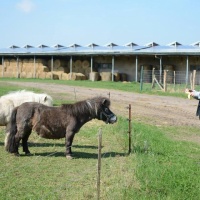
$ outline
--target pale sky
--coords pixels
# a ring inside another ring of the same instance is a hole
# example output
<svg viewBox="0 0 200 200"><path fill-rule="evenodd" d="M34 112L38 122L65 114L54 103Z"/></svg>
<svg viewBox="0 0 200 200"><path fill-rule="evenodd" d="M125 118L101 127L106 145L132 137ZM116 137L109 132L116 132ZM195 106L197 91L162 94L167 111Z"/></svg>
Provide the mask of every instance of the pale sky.
<svg viewBox="0 0 200 200"><path fill-rule="evenodd" d="M191 44L200 40L200 18L199 14L200 4L200 0L0 0L0 48L8 47L12 45L23 46L26 44L37 46L43 44L50 46L57 44L68 46L73 43L85 46L90 43L95 43L99 45L104 45L111 42L121 45L131 42L133 42L139 45L144 45L150 42L155 42L161 45L165 45L175 41L177 41L182 44Z"/></svg>

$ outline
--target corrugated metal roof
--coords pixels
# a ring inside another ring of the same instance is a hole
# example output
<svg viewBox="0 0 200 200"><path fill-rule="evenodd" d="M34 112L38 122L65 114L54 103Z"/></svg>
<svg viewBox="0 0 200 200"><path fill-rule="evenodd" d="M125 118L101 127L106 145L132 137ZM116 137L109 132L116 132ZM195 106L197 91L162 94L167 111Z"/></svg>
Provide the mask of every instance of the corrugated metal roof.
<svg viewBox="0 0 200 200"><path fill-rule="evenodd" d="M189 45L183 45L176 41L165 45L160 45L155 42L151 42L144 45L140 45L130 42L124 45L118 45L112 42L105 45L98 45L94 43L89 44L85 46L80 45L75 43L68 46L63 46L65 45L58 44L51 46L52 47L42 44L41 44L36 47L27 44L22 47L16 46L17 45L12 45L7 48L0 48L0 56L7 55L144 55L156 55L154 54L163 55L200 55L200 41L194 43Z"/></svg>

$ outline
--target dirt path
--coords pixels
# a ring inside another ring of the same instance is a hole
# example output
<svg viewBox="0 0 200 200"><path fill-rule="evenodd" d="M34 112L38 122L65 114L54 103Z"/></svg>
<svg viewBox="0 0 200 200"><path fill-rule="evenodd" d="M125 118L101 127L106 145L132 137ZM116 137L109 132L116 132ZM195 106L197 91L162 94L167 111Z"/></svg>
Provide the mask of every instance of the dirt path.
<svg viewBox="0 0 200 200"><path fill-rule="evenodd" d="M133 119L135 119L159 126L165 125L186 126L184 125L195 126L200 127L200 123L199 119L195 115L198 101L194 100L190 100L186 98L184 99L172 97L165 97L153 95L140 94L134 93L111 90L86 88L82 87L70 86L53 84L28 82L24 83L20 82L6 82L15 85L30 87L30 88L39 88L43 90L54 98L58 98L64 100L72 100L77 99L78 101L86 98L90 98L97 95L108 96L108 93L110 93L111 103L112 103L111 107L114 113L124 116L128 116L128 111L127 106L131 103L132 111L132 115Z"/></svg>

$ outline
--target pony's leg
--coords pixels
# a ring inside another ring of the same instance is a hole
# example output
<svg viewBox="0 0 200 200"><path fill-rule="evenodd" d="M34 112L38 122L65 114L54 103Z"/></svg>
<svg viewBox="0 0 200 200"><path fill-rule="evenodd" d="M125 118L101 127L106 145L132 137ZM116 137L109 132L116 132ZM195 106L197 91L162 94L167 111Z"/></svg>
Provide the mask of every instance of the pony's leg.
<svg viewBox="0 0 200 200"><path fill-rule="evenodd" d="M24 151L26 155L30 154L30 152L28 148L28 143L27 142L30 135L31 134L27 135L26 137L22 138L22 139L23 153Z"/></svg>
<svg viewBox="0 0 200 200"><path fill-rule="evenodd" d="M66 135L66 143L65 141L66 145L66 158L72 158L72 152L71 148L73 140L75 134L73 132L69 134L68 132Z"/></svg>
<svg viewBox="0 0 200 200"><path fill-rule="evenodd" d="M19 151L18 151L21 138L22 139L17 133L15 136L15 152L12 152L17 156L19 156Z"/></svg>

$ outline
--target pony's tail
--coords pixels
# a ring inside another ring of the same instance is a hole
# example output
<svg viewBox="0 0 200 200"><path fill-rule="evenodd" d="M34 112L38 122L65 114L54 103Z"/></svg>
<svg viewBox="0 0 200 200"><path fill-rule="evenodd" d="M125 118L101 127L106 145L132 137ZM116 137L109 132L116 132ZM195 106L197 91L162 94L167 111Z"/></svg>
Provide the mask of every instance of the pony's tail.
<svg viewBox="0 0 200 200"><path fill-rule="evenodd" d="M16 108L14 108L12 112L10 121L8 125L8 127L6 131L5 144L5 148L8 152L12 153L16 153L17 149L17 146L15 140L15 136L17 132L16 117L17 112L18 108L17 106Z"/></svg>

